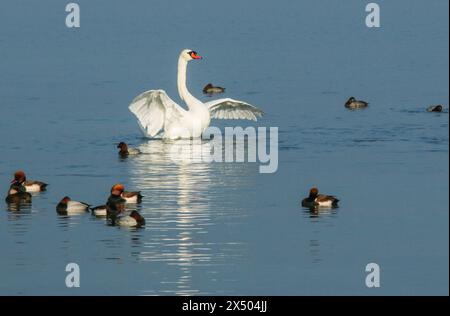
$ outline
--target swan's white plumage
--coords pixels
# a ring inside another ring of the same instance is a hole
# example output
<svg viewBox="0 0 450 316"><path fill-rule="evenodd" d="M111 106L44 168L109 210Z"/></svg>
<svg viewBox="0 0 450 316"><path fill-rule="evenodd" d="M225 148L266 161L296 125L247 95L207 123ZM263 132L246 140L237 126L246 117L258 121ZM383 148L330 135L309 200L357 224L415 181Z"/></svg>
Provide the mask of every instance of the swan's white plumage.
<svg viewBox="0 0 450 316"><path fill-rule="evenodd" d="M236 100L229 98L214 100L204 104L209 108L210 112L211 118L220 119L243 119L252 120L256 121L258 117L264 116L264 112L254 106L242 101Z"/></svg>
<svg viewBox="0 0 450 316"><path fill-rule="evenodd" d="M166 126L174 124L183 117L185 110L182 108L172 100L170 98L164 90L149 90L136 97L129 106L130 111L137 117L139 125L144 133L151 137L155 137Z"/></svg>
<svg viewBox="0 0 450 316"><path fill-rule="evenodd" d="M180 97L186 104L189 110L185 110L171 99L164 90L150 90L141 94L133 100L129 107L130 111L136 116L140 127L145 136L150 137L161 136L162 138L171 139L200 137L209 125L211 118L222 119L246 119L255 121L264 114L264 112L246 102L235 100L229 98L221 99L204 103L191 95L186 86L186 77L187 65L189 61L194 59L192 56L193 51L186 49L181 52L178 62L178 71L177 84ZM199 56L194 56L196 60Z"/></svg>

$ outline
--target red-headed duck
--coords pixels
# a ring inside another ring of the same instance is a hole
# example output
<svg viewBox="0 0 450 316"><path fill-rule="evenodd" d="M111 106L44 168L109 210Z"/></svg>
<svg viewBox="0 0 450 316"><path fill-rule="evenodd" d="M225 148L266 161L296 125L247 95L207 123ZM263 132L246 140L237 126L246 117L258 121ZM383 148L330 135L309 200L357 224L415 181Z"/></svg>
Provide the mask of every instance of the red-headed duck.
<svg viewBox="0 0 450 316"><path fill-rule="evenodd" d="M137 149L128 147L128 145L124 142L120 142L116 147L120 149L119 152L118 152L120 156L125 157L123 156L136 155L141 154L141 151Z"/></svg>
<svg viewBox="0 0 450 316"><path fill-rule="evenodd" d="M71 198L67 196L65 196L58 204L56 208L57 212L60 214L68 215L73 214L81 214L87 212L90 206L89 204L82 202L75 201L71 200Z"/></svg>
<svg viewBox="0 0 450 316"><path fill-rule="evenodd" d="M124 185L121 184L117 184L113 186L111 190L111 194L114 195L113 192L119 193L120 191L120 197L125 200L126 203L130 203L134 204L139 203L142 201L142 197L143 197L140 192L141 191L134 191L130 192L124 191L125 189Z"/></svg>
<svg viewBox="0 0 450 316"><path fill-rule="evenodd" d="M315 187L311 189L308 197L302 200L302 206L305 207L311 208L316 207L338 207L338 203L339 201L335 196L319 194L319 190Z"/></svg>
<svg viewBox="0 0 450 316"><path fill-rule="evenodd" d="M47 184L43 182L31 180L27 180L24 172L20 170L20 171L15 172L14 177L14 178L11 183L16 183L24 186L26 190L26 192L33 192L31 193L45 191L48 184Z"/></svg>
<svg viewBox="0 0 450 316"><path fill-rule="evenodd" d="M24 185L23 186L24 180L24 173L22 172L16 172L15 177L11 182L10 188L9 188L7 196L5 199L6 203L10 204L14 203L16 204L27 203L31 203L32 197L30 193L26 192L26 189Z"/></svg>
<svg viewBox="0 0 450 316"><path fill-rule="evenodd" d="M122 198L121 195L124 191L124 187L123 185L119 183L120 184L115 184L111 189L111 194L108 199L106 204L107 212L107 217L113 220L114 221L116 216L120 213L124 212L125 208L125 199Z"/></svg>

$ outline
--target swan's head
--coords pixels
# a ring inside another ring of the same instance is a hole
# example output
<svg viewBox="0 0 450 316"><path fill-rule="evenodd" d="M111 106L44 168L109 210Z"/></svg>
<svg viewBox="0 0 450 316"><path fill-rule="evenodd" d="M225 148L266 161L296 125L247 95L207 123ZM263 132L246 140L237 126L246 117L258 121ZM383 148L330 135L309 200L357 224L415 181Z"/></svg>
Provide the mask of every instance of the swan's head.
<svg viewBox="0 0 450 316"><path fill-rule="evenodd" d="M180 58L184 59L187 63L188 62L192 60L198 60L203 58L195 51L190 49L185 49L181 52L180 57Z"/></svg>

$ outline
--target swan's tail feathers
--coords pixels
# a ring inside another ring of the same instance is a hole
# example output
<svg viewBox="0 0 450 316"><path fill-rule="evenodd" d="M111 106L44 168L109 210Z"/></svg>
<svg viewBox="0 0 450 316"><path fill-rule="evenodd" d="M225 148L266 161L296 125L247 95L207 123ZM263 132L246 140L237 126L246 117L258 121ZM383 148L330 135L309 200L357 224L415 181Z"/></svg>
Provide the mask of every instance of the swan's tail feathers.
<svg viewBox="0 0 450 316"><path fill-rule="evenodd" d="M165 107L161 98L161 94L166 92L159 90L150 90L141 94L135 98L129 106L129 110L136 116L139 125L145 136L151 137L155 137L161 130L164 126L165 112Z"/></svg>

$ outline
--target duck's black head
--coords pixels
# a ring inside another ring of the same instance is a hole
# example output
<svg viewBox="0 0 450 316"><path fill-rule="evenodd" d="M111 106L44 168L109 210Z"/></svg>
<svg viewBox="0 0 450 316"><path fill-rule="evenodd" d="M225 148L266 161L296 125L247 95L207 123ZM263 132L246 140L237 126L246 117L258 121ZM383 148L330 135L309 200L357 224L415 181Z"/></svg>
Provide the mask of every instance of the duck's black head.
<svg viewBox="0 0 450 316"><path fill-rule="evenodd" d="M351 103L356 101L357 100L353 97L351 97L347 100L346 105L352 104Z"/></svg>
<svg viewBox="0 0 450 316"><path fill-rule="evenodd" d="M127 150L128 148L127 144L124 142L120 142L117 146L117 148L120 148L122 150Z"/></svg>

